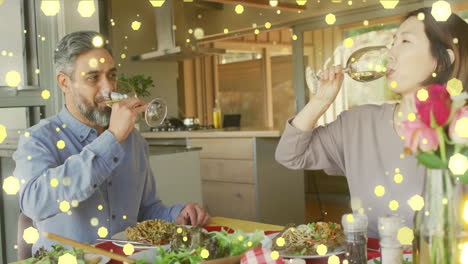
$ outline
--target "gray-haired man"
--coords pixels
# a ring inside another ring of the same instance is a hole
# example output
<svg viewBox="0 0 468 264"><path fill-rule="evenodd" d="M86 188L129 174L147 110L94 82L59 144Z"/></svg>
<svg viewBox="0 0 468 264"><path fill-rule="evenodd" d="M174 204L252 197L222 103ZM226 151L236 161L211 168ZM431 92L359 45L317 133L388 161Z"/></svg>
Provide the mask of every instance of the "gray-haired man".
<svg viewBox="0 0 468 264"><path fill-rule="evenodd" d="M135 98L129 98L113 104L111 109L104 104L103 96L115 88L117 70L109 48L105 45L101 47L95 47L92 39L102 37L96 32L84 31L69 34L60 41L55 54L56 78L58 84L65 96L66 105L58 115L44 120L29 129L21 138L13 159L16 161L15 177L26 180L20 191L20 207L24 214L31 218L39 232L50 232L82 242L95 243L99 236L109 236L146 219L162 219L183 224L206 225L209 221L209 216L202 208L192 203L167 207L157 198L154 178L149 165L148 156L148 144L134 128L135 117L145 110L146 102ZM48 248L56 242L41 237L33 246L33 253L41 246Z"/></svg>

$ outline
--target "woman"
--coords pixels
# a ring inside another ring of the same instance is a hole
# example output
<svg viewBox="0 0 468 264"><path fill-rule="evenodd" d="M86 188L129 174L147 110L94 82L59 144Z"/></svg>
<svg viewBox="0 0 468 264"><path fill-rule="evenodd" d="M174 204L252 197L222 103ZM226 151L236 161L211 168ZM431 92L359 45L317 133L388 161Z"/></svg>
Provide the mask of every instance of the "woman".
<svg viewBox="0 0 468 264"><path fill-rule="evenodd" d="M468 24L454 13L446 22L436 22L432 16L429 8L423 8L410 13L395 34L389 57L387 77L389 88L403 96L398 104L368 105L360 106L344 112L333 122L324 127L314 128L318 119L334 101L342 85L343 75L341 67L335 67L322 73L319 87L316 94L310 98L309 102L293 119L288 121L284 132L276 151L276 161L291 169L323 170L336 172L347 177L354 209L367 213L369 220L368 237L378 237L377 217L396 212L404 217L406 226L412 227L413 210L406 203L411 197L422 192L423 184L424 168L417 165L416 157L403 154L404 143L397 125L407 119L409 113L416 113L414 93L420 89L435 83L444 84L454 77L462 80L465 92L468 85ZM423 21L418 19L418 13L424 13L425 17ZM404 178L401 182L393 179L398 174L397 179Z"/></svg>

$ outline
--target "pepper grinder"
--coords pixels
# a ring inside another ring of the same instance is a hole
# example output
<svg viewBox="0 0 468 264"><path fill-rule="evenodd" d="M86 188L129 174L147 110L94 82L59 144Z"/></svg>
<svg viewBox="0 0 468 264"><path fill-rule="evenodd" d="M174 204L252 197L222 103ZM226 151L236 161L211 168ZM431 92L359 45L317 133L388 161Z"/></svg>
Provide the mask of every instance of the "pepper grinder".
<svg viewBox="0 0 468 264"><path fill-rule="evenodd" d="M367 264L367 235L368 219L365 214L346 214L342 216L342 224L344 231L346 246L346 258L349 264Z"/></svg>

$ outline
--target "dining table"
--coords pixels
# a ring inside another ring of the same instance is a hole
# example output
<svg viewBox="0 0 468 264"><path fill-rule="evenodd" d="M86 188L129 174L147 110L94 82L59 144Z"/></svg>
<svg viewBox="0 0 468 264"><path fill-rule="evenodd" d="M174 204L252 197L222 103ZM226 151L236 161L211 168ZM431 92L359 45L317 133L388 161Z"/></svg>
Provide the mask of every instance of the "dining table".
<svg viewBox="0 0 468 264"><path fill-rule="evenodd" d="M212 217L210 223L204 227L207 231L219 231L223 229L230 231L236 230L245 233L251 233L258 230L263 231L265 235L268 235L280 232L286 228L280 225L276 225L243 220L223 217ZM95 247L103 249L126 257L122 247L115 244L113 242L107 241L95 245ZM380 256L379 245L379 240L374 238L368 238L368 259L372 259ZM306 264L324 264L328 263L328 257L324 257L322 258L306 259ZM114 260L110 260L109 264L121 264L121 262ZM344 255L341 255L339 259L344 260ZM140 250L135 250L136 254Z"/></svg>

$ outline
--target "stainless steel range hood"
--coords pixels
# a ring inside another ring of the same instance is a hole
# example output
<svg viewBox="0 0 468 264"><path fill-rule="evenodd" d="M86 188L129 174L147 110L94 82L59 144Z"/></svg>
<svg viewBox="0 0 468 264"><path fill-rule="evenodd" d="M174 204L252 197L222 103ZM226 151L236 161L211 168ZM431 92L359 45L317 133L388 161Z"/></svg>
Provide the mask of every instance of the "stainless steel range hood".
<svg viewBox="0 0 468 264"><path fill-rule="evenodd" d="M163 6L154 8L155 14L157 46L157 50L142 54L132 57L133 60L152 60L173 61L177 61L194 58L194 57L225 53L225 49L209 48L200 46L187 43L186 44L185 27L183 18L178 20L182 22L179 26L176 23L177 29L173 31L174 20L175 16L174 11L174 1L166 1ZM183 15L183 10L177 10L181 13L178 15ZM177 8L183 9L183 6Z"/></svg>

